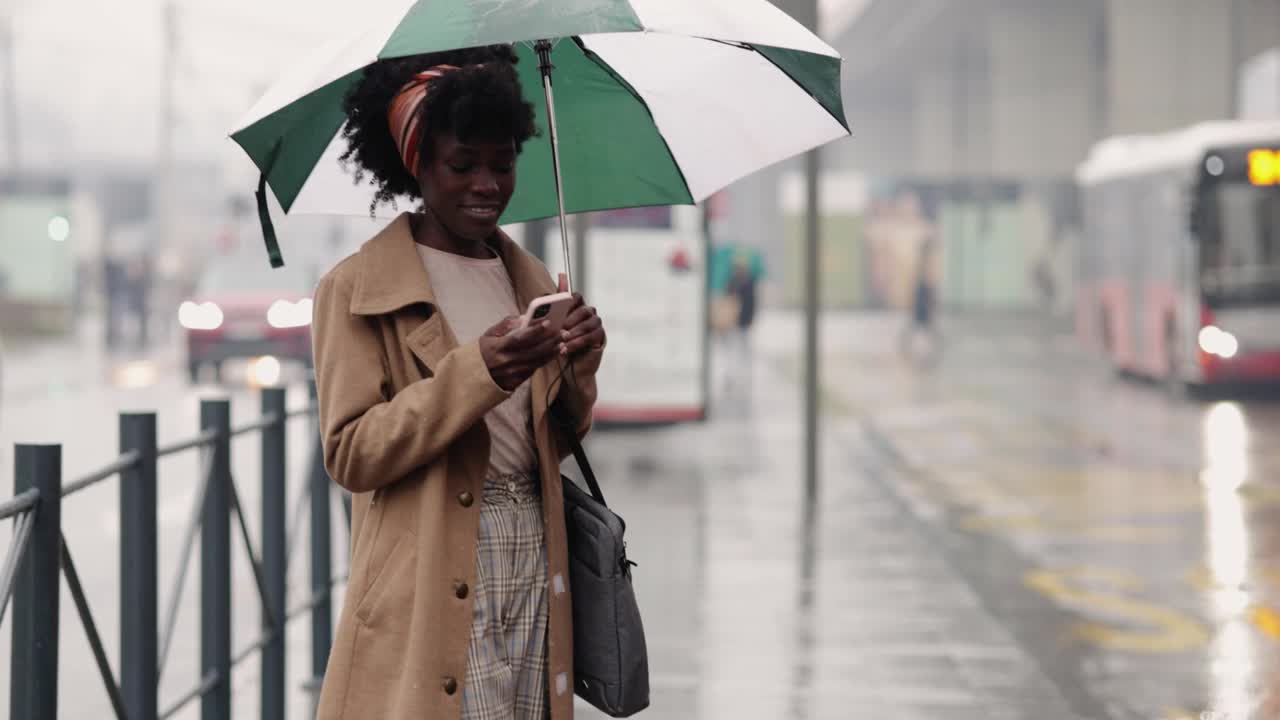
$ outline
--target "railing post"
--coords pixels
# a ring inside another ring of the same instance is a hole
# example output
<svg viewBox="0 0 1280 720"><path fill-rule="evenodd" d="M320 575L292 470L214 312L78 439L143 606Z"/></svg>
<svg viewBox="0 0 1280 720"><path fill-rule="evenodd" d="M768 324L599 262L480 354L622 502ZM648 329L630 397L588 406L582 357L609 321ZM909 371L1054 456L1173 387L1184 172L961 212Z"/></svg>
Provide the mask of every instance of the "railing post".
<svg viewBox="0 0 1280 720"><path fill-rule="evenodd" d="M274 623L274 637L262 650L261 675L261 720L281 720L285 717L286 647L286 525L286 390L282 388L262 389L261 408L263 416L275 415L277 422L264 430L262 436L262 565L268 606L263 608L263 628L268 631Z"/></svg>
<svg viewBox="0 0 1280 720"><path fill-rule="evenodd" d="M320 435L318 430L314 439L315 448L313 453L310 471L310 488L311 586L313 597L321 598L312 611L312 665L313 679L320 680L324 675L332 642L332 601L329 591L332 585L330 479L325 468ZM311 385L311 397L316 398L316 388L313 381Z"/></svg>
<svg viewBox="0 0 1280 720"><path fill-rule="evenodd" d="M121 694L130 720L155 720L158 716L158 638L157 419L154 413L121 415L119 421L119 442L121 453L136 452L139 456L138 464L120 475L120 548L121 598L120 603L121 671Z"/></svg>
<svg viewBox="0 0 1280 720"><path fill-rule="evenodd" d="M219 681L201 700L201 720L230 720L231 666L231 642L230 467L230 402L226 400L201 400L201 431L215 430L218 435L211 448L213 454L208 489L202 515L201 536L201 677L206 678L213 673Z"/></svg>
<svg viewBox="0 0 1280 720"><path fill-rule="evenodd" d="M34 523L27 552L18 571L13 599L10 717L31 720L57 720L60 574L61 445L17 445L15 457L15 495L33 488L39 491L39 500L34 510Z"/></svg>

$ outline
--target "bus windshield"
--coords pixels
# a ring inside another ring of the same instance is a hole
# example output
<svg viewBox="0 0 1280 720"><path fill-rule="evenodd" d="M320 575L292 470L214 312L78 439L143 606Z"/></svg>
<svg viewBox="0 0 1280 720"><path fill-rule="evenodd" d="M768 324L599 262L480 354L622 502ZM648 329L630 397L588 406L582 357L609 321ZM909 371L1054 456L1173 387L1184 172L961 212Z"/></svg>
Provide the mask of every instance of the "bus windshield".
<svg viewBox="0 0 1280 720"><path fill-rule="evenodd" d="M1224 302L1280 301L1280 188L1254 186L1242 183L1222 183L1213 189L1208 199L1208 206L1212 231L1202 238L1202 285L1207 300Z"/></svg>

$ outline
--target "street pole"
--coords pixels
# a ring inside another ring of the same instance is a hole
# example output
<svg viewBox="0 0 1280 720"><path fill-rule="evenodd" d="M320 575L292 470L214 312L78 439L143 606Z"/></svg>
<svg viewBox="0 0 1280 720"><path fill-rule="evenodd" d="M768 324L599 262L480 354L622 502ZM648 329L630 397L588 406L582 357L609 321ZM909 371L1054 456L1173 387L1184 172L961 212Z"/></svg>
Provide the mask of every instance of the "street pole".
<svg viewBox="0 0 1280 720"><path fill-rule="evenodd" d="M176 68L178 57L178 10L175 0L167 0L162 8L163 20L160 115L158 133L159 142L156 175L153 179L153 207L154 228L151 251L154 257L162 253L170 241L170 227L172 215L172 177L174 166L174 134L176 122L175 95Z"/></svg>
<svg viewBox="0 0 1280 720"><path fill-rule="evenodd" d="M820 371L819 317L821 294L819 267L821 238L819 200L821 157L820 150L816 148L805 155L803 163L806 187L806 194L804 258L805 310L804 332L805 359L803 411L804 417L804 468L806 507L815 508L819 490L819 405ZM816 34L820 32L818 0L773 0L785 11Z"/></svg>
<svg viewBox="0 0 1280 720"><path fill-rule="evenodd" d="M806 190L806 217L805 268L806 290L805 325L806 364L805 383L805 464L806 491L809 498L816 498L818 493L819 469L819 392L820 382L819 343L820 279L819 267L820 241L819 193L820 153L816 148L805 156Z"/></svg>
<svg viewBox="0 0 1280 720"><path fill-rule="evenodd" d="M140 348L149 349L152 341L152 307L175 301L170 294L175 293L170 262L175 256L174 201L176 107L175 102L178 56L178 32L179 10L176 0L166 0L161 8L162 32L162 53L160 67L160 89L156 166L150 183L151 223L141 253L123 258L126 267L133 267L142 275L131 280L141 285L130 289L140 295L140 305L133 308L140 330L136 343ZM160 341L167 339L170 327L165 322L156 329Z"/></svg>
<svg viewBox="0 0 1280 720"><path fill-rule="evenodd" d="M819 487L819 390L820 386L819 341L819 314L821 294L819 270L821 232L820 228L819 191L821 161L820 150L816 148L804 156L803 167L806 189L805 228L803 252L804 322L803 451L805 492L806 522L810 521L815 510ZM771 0L775 5L816 34L820 32L818 0ZM778 202L776 196L768 201Z"/></svg>
<svg viewBox="0 0 1280 720"><path fill-rule="evenodd" d="M6 152L10 172L17 173L21 167L21 161L15 62L16 53L14 47L13 10L6 10L0 17L0 70L3 74L4 95L3 102Z"/></svg>
<svg viewBox="0 0 1280 720"><path fill-rule="evenodd" d="M1239 117L1242 96L1241 79L1241 68L1247 59L1244 55L1246 51L1244 37L1246 31L1244 7L1241 0L1229 0L1228 10L1230 15L1229 42L1229 51L1228 86L1231 90L1230 97L1231 105L1227 117Z"/></svg>

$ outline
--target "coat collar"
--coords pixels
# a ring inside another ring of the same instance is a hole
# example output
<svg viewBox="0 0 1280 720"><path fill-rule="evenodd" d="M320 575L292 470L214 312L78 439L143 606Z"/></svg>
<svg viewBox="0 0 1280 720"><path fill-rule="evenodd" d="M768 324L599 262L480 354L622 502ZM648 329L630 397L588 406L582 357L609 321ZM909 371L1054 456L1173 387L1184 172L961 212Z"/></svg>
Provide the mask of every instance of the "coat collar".
<svg viewBox="0 0 1280 720"><path fill-rule="evenodd" d="M357 256L359 264L350 309L353 314L362 316L389 315L416 305L426 305L432 309L427 319L405 336L404 342L427 368L435 368L440 360L457 345L456 339L441 313L434 311L437 306L429 275L413 240L409 216L405 212L361 248ZM555 292L557 288L542 263L524 250L500 230L492 246L498 252L512 281L519 308L525 308L534 298ZM557 361L535 372L531 380L535 424L541 423L549 404L559 394L560 384L553 381L563 365Z"/></svg>
<svg viewBox="0 0 1280 720"><path fill-rule="evenodd" d="M408 213L403 213L361 248L358 255L361 260L349 310L355 315L386 315L413 305L424 304L436 308L435 296L428 273L415 246ZM517 245L506 233L500 230L492 245L502 259L513 284L521 309L539 296L554 292L556 288L542 264Z"/></svg>

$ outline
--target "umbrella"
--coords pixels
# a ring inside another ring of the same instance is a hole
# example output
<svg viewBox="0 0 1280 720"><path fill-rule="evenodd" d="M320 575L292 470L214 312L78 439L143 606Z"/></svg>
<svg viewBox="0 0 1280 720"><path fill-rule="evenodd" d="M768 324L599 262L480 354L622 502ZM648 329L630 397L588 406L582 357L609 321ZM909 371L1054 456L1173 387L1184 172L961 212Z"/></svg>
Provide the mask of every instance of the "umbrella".
<svg viewBox="0 0 1280 720"><path fill-rule="evenodd" d="M546 104L536 109L541 137L527 143L516 168L521 180L501 222L513 223L558 216L568 259L564 214L653 205L696 204L736 180L775 163L849 134L842 103L838 52L765 0L405 0L372 20L368 29L319 49L280 78L238 125L232 136L260 169L259 211L273 265L281 264L264 195L268 186L286 213L367 214L373 191L337 160L344 151L342 99L367 66L379 60L500 43L516 44L523 87L542 87Z"/></svg>

